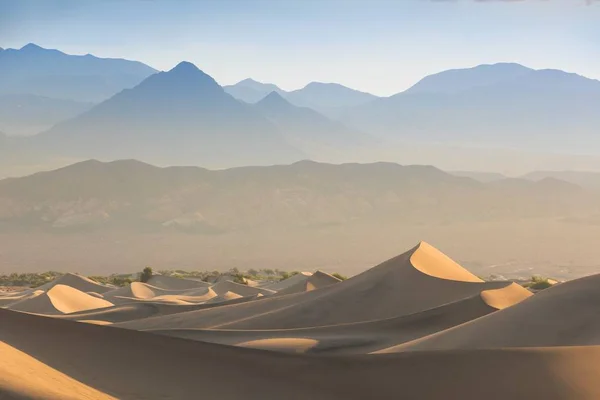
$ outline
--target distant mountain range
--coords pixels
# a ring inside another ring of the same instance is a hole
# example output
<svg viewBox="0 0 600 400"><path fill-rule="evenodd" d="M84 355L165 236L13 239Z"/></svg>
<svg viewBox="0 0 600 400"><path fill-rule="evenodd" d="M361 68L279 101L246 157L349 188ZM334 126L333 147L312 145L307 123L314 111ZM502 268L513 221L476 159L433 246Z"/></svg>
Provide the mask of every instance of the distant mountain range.
<svg viewBox="0 0 600 400"><path fill-rule="evenodd" d="M324 83L314 82L310 83L301 89L287 92L272 84L258 82L251 79L246 79L236 84L224 87L225 90L237 99L250 103L255 103L262 99L272 92L277 93L294 105L301 107L308 107L330 117L337 117L346 108L365 104L378 98L378 97L371 94L362 92L334 83Z"/></svg>
<svg viewBox="0 0 600 400"><path fill-rule="evenodd" d="M598 211L598 196L579 187L556 179L545 179L539 182L507 179L487 184L449 174L430 166L404 166L388 163L334 165L303 161L289 165L262 167L246 167L214 171L193 167L158 168L150 165L130 160L107 163L87 161L54 171L41 173L23 178L0 180L0 229L39 228L54 230L123 229L154 231L178 229L200 233L220 233L245 229L315 227L344 224L359 220L392 224L416 223L421 224L515 219L539 217L561 217Z"/></svg>
<svg viewBox="0 0 600 400"><path fill-rule="evenodd" d="M340 119L348 125L367 132L389 138L422 142L462 145L477 145L494 146L541 151L592 153L599 154L600 138L597 134L600 124L600 115L596 107L600 102L600 82L577 75L555 70L534 70L515 64L481 65L471 69L447 71L424 79L405 92L386 98L378 99L347 111Z"/></svg>
<svg viewBox="0 0 600 400"><path fill-rule="evenodd" d="M535 171L522 176L522 178L527 180L538 181L549 178L556 179L571 183L589 189L600 190L600 172L580 171Z"/></svg>
<svg viewBox="0 0 600 400"><path fill-rule="evenodd" d="M255 104L256 108L266 117L278 126L290 142L303 149L312 149L316 151L324 146L340 150L364 145L368 146L373 144L375 139L357 130L351 129L339 122L328 118L307 107L296 107L278 93L274 91Z"/></svg>
<svg viewBox="0 0 600 400"><path fill-rule="evenodd" d="M139 62L117 59L104 59L89 55L81 56L69 55L57 50L45 49L33 44L29 44L20 49L8 49L0 51L0 129L10 135L32 135L48 129L57 123L76 116L88 110L96 103L105 100L123 89L133 87L149 76L157 72L152 68Z"/></svg>
<svg viewBox="0 0 600 400"><path fill-rule="evenodd" d="M209 76L190 63L182 62L170 71L154 74L132 89L126 89L78 116L59 123L50 129L33 137L17 140L24 155L38 160L44 156L75 159L92 158L107 160L134 158L163 165L203 165L221 168L234 166L283 164L306 158L309 154L320 155L328 149L335 151L370 145L377 141L372 137L333 121L313 110L292 105L275 92L253 105L238 101L228 94Z"/></svg>
<svg viewBox="0 0 600 400"><path fill-rule="evenodd" d="M2 139L0 165L6 172L13 161L34 166L55 165L47 160L80 160L91 158L106 160L133 158L158 164L184 164L220 167L290 163L306 157L323 161L410 160L415 163L417 154L429 154L426 163L456 159L462 148L467 155L485 149L529 152L521 157L556 154L600 156L600 114L596 111L600 100L600 81L556 70L534 70L518 64L498 64L446 71L426 77L404 92L384 99L336 84L311 83L299 90L288 92L274 85L247 79L231 86L221 87L212 78L186 62L169 71L160 73L144 64L128 60L98 58L91 55L75 56L29 44L18 50L10 49L0 51L0 130L9 136L38 134L29 139ZM472 169L467 163L445 162L447 169ZM537 169L572 168L554 164L545 161ZM591 160L582 165L596 165Z"/></svg>
<svg viewBox="0 0 600 400"><path fill-rule="evenodd" d="M223 86L224 90L235 98L248 103L256 103L271 93L274 92L284 96L286 92L273 84L264 83L258 82L250 78L249 78L232 85Z"/></svg>
<svg viewBox="0 0 600 400"><path fill-rule="evenodd" d="M57 50L45 49L34 44L29 44L19 49L7 49L0 52L0 94L23 94L36 95L56 99L71 100L81 102L98 102L106 99L125 88L133 87L149 76L158 71L140 62L117 59L110 59L100 58L90 55L79 56L69 55Z"/></svg>
<svg viewBox="0 0 600 400"><path fill-rule="evenodd" d="M32 146L40 153L44 152L62 156L109 159L116 159L133 157L148 161L170 164L199 164L219 166L277 163L300 159L306 155L288 143L276 126L249 105L238 101L229 95L209 76L190 63L182 62L170 71L154 74L132 89L124 90L79 116L61 123L31 139Z"/></svg>

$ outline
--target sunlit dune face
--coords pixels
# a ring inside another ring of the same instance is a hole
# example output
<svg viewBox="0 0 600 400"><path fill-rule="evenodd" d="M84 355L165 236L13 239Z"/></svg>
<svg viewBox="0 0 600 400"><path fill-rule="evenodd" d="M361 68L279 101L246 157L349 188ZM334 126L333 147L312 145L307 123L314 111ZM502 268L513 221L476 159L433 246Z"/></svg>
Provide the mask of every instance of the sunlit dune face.
<svg viewBox="0 0 600 400"><path fill-rule="evenodd" d="M499 310L509 307L533 295L530 291L515 283L512 284L504 288L481 291L481 299L488 305Z"/></svg>
<svg viewBox="0 0 600 400"><path fill-rule="evenodd" d="M237 346L242 347L284 352L304 353L317 346L319 342L313 339L297 338L274 338L270 339L265 339L249 341L237 344Z"/></svg>
<svg viewBox="0 0 600 400"><path fill-rule="evenodd" d="M471 282L484 282L468 271L441 252L425 242L421 242L410 258L411 263L416 269L425 274L437 278L456 281Z"/></svg>
<svg viewBox="0 0 600 400"><path fill-rule="evenodd" d="M109 400L115 398L92 388L41 362L29 355L0 341L0 383L0 394L7 395L7 398L12 398L10 393L17 393L26 397L17 396L17 398L64 399L95 399Z"/></svg>

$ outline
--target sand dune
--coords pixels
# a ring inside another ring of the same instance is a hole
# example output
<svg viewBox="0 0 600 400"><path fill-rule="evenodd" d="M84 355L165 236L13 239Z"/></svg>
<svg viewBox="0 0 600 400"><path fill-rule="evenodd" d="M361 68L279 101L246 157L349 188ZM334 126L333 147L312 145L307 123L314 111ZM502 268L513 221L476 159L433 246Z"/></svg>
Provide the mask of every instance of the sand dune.
<svg viewBox="0 0 600 400"><path fill-rule="evenodd" d="M257 297L241 297L228 300L216 297L202 304L179 304L150 301L135 301L97 310L93 310L78 312L66 315L53 315L54 318L77 321L101 321L105 323L115 323L131 321L150 317L173 314L197 310L206 309L255 300Z"/></svg>
<svg viewBox="0 0 600 400"><path fill-rule="evenodd" d="M101 294L114 290L116 287L100 284L86 277L75 274L68 273L51 282L37 288L35 289L48 291L57 285L63 285L68 286L83 292L93 292Z"/></svg>
<svg viewBox="0 0 600 400"><path fill-rule="evenodd" d="M128 298L147 299L151 299L161 295L176 294L184 292L181 290L175 291L160 288L146 283L138 282L132 282L129 286L125 286L108 292L104 293L104 297L108 299L117 298Z"/></svg>
<svg viewBox="0 0 600 400"><path fill-rule="evenodd" d="M49 315L56 314L68 314L81 311L104 308L114 306L110 302L87 294L69 286L59 284L53 286L49 291L33 297L16 302L6 307L12 310L40 314L45 314Z"/></svg>
<svg viewBox="0 0 600 400"><path fill-rule="evenodd" d="M0 307L6 307L16 303L20 302L36 297L45 293L43 290L28 290L23 292L17 293L10 293L12 294L0 297Z"/></svg>
<svg viewBox="0 0 600 400"><path fill-rule="evenodd" d="M210 286L208 283L198 280L184 279L171 277L163 275L154 275L146 282L150 285L164 289L169 290L185 290L203 288Z"/></svg>
<svg viewBox="0 0 600 400"><path fill-rule="evenodd" d="M304 339L313 341L317 344L303 351L312 353L345 354L365 354L417 339L446 329L480 317L497 310L485 303L478 294L469 298L414 314L382 320L343 324L320 327L312 327L292 329L258 330L192 329L175 329L151 330L152 333L208 342L230 345L241 345L246 342L246 347L252 347L252 343L272 339ZM299 350L289 341L286 345L278 350L294 352ZM302 343L298 342L302 350Z"/></svg>
<svg viewBox="0 0 600 400"><path fill-rule="evenodd" d="M488 316L467 323L450 330L444 331L397 348L388 349L388 352L411 350L489 348L594 345L600 344L600 322L597 308L600 303L600 275L594 275L557 285L540 292L523 302Z"/></svg>
<svg viewBox="0 0 600 400"><path fill-rule="evenodd" d="M256 295L261 294L265 296L270 295L275 293L275 291L266 288L254 287L236 283L231 281L221 281L216 283L211 287L217 294L217 295L221 296L228 292L235 293L243 297Z"/></svg>
<svg viewBox="0 0 600 400"><path fill-rule="evenodd" d="M307 292L329 286L330 285L341 282L341 280L333 276L326 273L320 271L316 271L315 273L307 278L285 288L277 292L277 295L283 295L296 293Z"/></svg>
<svg viewBox="0 0 600 400"><path fill-rule="evenodd" d="M272 296L253 302L222 308L203 310L119 324L119 326L134 329L174 329L209 328L253 330L258 329L285 329L322 326L390 318L413 314L479 294L483 291L504 288L512 284L505 282L482 282L428 244L422 243L409 251L345 281L318 290L281 296ZM515 287L512 301L516 302L531 296L530 292L520 287ZM413 264L413 259L419 265L418 269ZM434 277L434 273L445 278ZM425 274L422 270L430 272Z"/></svg>
<svg viewBox="0 0 600 400"><path fill-rule="evenodd" d="M227 291L221 295L213 298L206 302L209 303L214 303L237 299L244 297L236 293L229 291ZM259 295L254 295L257 296Z"/></svg>
<svg viewBox="0 0 600 400"><path fill-rule="evenodd" d="M278 292L298 283L306 281L313 273L307 272L301 272L281 281L269 284L263 287L268 289L273 290Z"/></svg>
<svg viewBox="0 0 600 400"><path fill-rule="evenodd" d="M0 399L49 399L56 400L63 399L67 400L88 399L114 399L114 397L107 395L79 382L26 354L0 341Z"/></svg>
<svg viewBox="0 0 600 400"><path fill-rule="evenodd" d="M157 287L146 283L138 282L133 282L128 286L104 293L104 298L116 304L121 304L139 301L148 301L165 304L176 304L185 305L201 303L218 296L213 289L209 287L200 287L185 289L166 289ZM171 283L171 287L176 286Z"/></svg>
<svg viewBox="0 0 600 400"><path fill-rule="evenodd" d="M246 398L277 399L364 399L368 398L447 399L600 399L600 326L596 309L600 301L600 274L564 283L534 294L513 282L484 282L428 244L422 242L414 248L344 282L323 272L303 273L265 287L254 287L223 280L212 285L157 275L152 284L136 282L122 288L98 291L98 285L77 275L67 275L40 288L0 295L0 344L0 399L159 399L216 398L223 400Z"/></svg>
<svg viewBox="0 0 600 400"><path fill-rule="evenodd" d="M80 324L0 309L0 339L3 359L16 360L11 363L0 363L0 393L9 398L49 399L64 398L88 398L157 399L164 398L183 399L203 397L227 400L246 398L277 399L353 399L382 398L441 399L531 399L538 398L562 400L573 399L592 400L600 397L600 373L596 367L600 356L600 346L563 348L422 352L369 356L313 357L223 346L89 324Z"/></svg>

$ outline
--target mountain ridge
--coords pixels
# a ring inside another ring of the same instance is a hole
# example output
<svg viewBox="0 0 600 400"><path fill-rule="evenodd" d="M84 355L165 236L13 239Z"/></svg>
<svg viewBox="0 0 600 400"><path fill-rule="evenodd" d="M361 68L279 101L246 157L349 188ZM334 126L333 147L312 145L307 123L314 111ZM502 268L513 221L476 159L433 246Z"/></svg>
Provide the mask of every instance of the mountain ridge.
<svg viewBox="0 0 600 400"><path fill-rule="evenodd" d="M104 100L124 88L131 87L158 71L140 62L114 58L102 58L89 55L72 55L53 49L46 49L35 44L31 43L19 49L6 49L0 53L0 94L32 94L60 99L73 100L87 102L96 102Z"/></svg>

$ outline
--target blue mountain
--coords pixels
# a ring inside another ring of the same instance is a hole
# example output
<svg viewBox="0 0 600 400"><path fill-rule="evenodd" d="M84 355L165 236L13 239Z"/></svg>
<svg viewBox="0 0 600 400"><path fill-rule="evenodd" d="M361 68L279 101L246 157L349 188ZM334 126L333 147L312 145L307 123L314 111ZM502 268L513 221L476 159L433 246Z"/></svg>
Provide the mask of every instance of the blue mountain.
<svg viewBox="0 0 600 400"><path fill-rule="evenodd" d="M387 98L382 98L347 111L341 119L346 124L369 133L395 139L461 145L482 145L551 152L591 153L600 154L600 138L597 133L600 129L600 114L597 109L600 99L600 82L577 75L557 70L533 70L514 64L498 64L463 70L448 71L424 79L409 90Z"/></svg>
<svg viewBox="0 0 600 400"><path fill-rule="evenodd" d="M69 55L57 50L43 48L34 44L29 44L19 49L7 49L0 52L0 94L30 94L59 99L64 99L85 102L98 102L106 99L124 89L133 87L149 76L158 71L140 62L116 59L99 58L89 54L81 56L77 55Z"/></svg>
<svg viewBox="0 0 600 400"><path fill-rule="evenodd" d="M80 116L58 124L48 131L40 134L32 140L38 150L70 157L108 159L133 158L158 163L221 166L263 164L294 161L302 158L304 154L289 144L276 126L252 107L233 98L209 76L190 63L182 62L170 71L153 74L134 88L125 90L99 104Z"/></svg>

